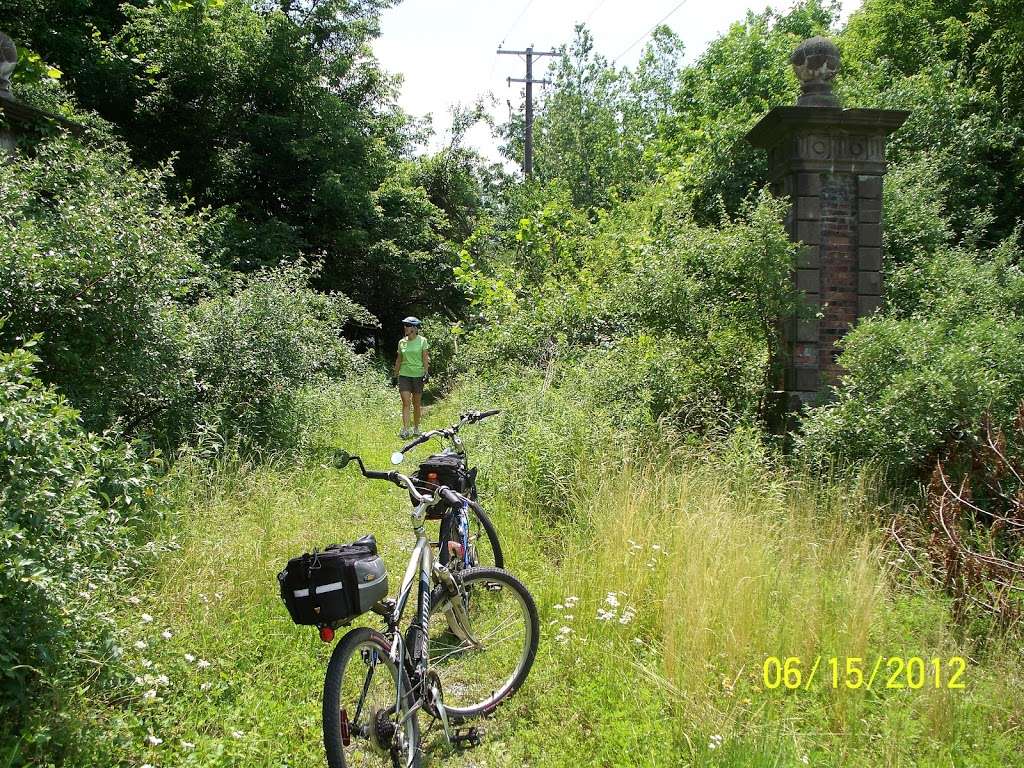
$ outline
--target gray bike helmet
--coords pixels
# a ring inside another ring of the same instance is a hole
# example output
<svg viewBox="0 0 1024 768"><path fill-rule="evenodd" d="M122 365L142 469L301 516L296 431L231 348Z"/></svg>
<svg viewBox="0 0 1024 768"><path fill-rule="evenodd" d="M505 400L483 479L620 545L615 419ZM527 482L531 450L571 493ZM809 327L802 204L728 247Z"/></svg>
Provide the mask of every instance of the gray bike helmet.
<svg viewBox="0 0 1024 768"><path fill-rule="evenodd" d="M409 325L419 328L421 325L421 321L417 318L413 316L408 316L402 320L403 325Z"/></svg>

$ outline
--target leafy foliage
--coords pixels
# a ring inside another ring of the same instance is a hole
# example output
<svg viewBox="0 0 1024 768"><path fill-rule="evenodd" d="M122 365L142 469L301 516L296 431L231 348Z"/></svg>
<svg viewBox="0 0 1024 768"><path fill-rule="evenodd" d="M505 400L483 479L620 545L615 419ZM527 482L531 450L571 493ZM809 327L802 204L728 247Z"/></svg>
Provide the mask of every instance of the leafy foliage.
<svg viewBox="0 0 1024 768"><path fill-rule="evenodd" d="M151 468L140 460L132 448L110 436L100 436L83 431L77 414L60 395L33 375L39 359L29 351L34 342L0 355L0 612L0 719L6 732L14 734L30 711L44 711L62 696L60 689L72 674L94 673L89 660L115 660L119 653L112 640L112 624L106 607L111 591L133 571L139 560L132 548L132 531L144 520L152 491Z"/></svg>

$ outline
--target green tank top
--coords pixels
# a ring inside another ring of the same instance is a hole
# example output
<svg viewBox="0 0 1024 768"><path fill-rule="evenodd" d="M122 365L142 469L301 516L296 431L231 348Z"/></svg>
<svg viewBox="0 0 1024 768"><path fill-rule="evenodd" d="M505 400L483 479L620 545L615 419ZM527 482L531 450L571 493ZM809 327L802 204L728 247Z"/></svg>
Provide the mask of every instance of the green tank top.
<svg viewBox="0 0 1024 768"><path fill-rule="evenodd" d="M425 367L423 363L423 352L429 349L429 345L425 337L418 335L411 339L403 338L399 341L399 353L401 361L399 376L422 377L425 373Z"/></svg>

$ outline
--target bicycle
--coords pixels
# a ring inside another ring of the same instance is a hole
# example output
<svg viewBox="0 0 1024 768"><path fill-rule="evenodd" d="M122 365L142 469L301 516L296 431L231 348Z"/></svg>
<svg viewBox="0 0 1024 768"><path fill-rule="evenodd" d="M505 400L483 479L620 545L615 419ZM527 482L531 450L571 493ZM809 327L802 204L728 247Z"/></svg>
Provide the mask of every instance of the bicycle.
<svg viewBox="0 0 1024 768"><path fill-rule="evenodd" d="M459 434L460 428L499 414L501 410L493 409L486 411L471 411L460 415L459 421L447 427L426 432L392 454L391 463L397 466L403 462L408 451L436 437L451 443L451 447L445 447L440 453L432 455L422 462L413 477L418 489L425 492L444 484L465 495L466 500L459 516L455 517L446 514L443 508L436 517L443 522L439 538L439 561L447 566L452 555L459 554L457 567L471 567L491 564L500 568L504 566L503 554L497 532L492 522L478 501L476 482L478 467L470 468L467 450ZM449 541L460 545L450 549Z"/></svg>
<svg viewBox="0 0 1024 768"><path fill-rule="evenodd" d="M494 567L473 567L453 572L433 559L423 526L429 509L443 501L458 507L466 498L442 485L430 495L421 494L412 479L395 471L368 471L359 457L341 451L335 463L340 469L355 461L364 477L389 481L408 490L415 503L410 518L417 538L396 599L383 599L370 609L384 619L387 629L382 633L365 626L350 630L334 648L325 677L323 703L324 741L329 767L384 765L418 768L421 759L418 713L421 709L442 724L446 738L451 744L480 743L477 728L459 731L456 727L473 718L488 715L523 684L536 657L540 626L535 602L526 587L507 571ZM417 590L417 611L405 634L399 630L403 615L414 586ZM332 640L334 627L320 626L321 639Z"/></svg>

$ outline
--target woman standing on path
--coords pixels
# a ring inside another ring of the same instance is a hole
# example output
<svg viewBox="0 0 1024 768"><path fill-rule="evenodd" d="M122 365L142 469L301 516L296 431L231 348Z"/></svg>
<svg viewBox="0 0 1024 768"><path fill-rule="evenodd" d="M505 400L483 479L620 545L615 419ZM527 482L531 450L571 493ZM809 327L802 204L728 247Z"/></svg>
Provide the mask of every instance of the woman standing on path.
<svg viewBox="0 0 1024 768"><path fill-rule="evenodd" d="M394 374L398 379L398 384L402 402L403 427L399 435L403 439L420 434L419 426L421 409L421 399L423 386L429 376L429 346L426 338L419 334L420 322L417 318L409 316L403 320L404 338L399 341L398 352L394 367ZM409 430L410 402L413 410L413 429Z"/></svg>

